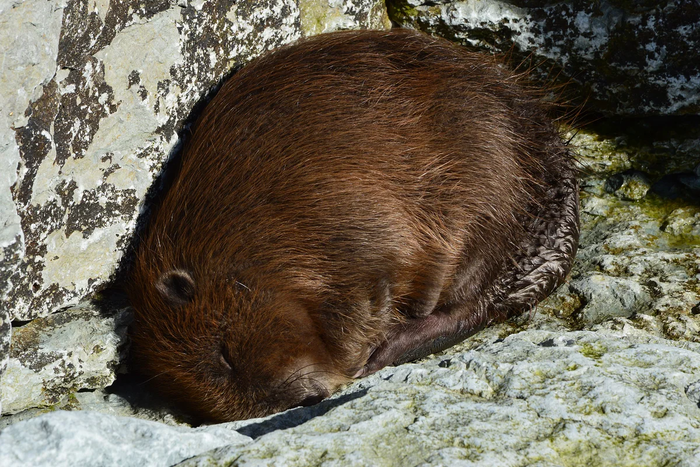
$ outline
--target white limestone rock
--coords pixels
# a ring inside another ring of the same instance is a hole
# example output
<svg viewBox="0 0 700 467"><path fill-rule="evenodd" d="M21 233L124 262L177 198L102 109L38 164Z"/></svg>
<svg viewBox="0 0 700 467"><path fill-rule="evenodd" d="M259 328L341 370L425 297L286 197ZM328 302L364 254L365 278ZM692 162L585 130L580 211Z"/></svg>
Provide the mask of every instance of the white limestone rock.
<svg viewBox="0 0 700 467"><path fill-rule="evenodd" d="M384 1L370 0L298 0L302 32L308 36L345 29L355 29L359 23L368 29L391 29L391 23L384 5Z"/></svg>
<svg viewBox="0 0 700 467"><path fill-rule="evenodd" d="M194 429L169 426L154 422L89 412L67 412L59 411L15 425L0 432L0 465L13 466L94 466L132 466L136 467L173 465L191 456L223 445L230 446L242 445L251 442L249 438L234 431L215 426Z"/></svg>
<svg viewBox="0 0 700 467"><path fill-rule="evenodd" d="M8 364L0 386L0 397L3 414L13 414L29 408L47 408L61 403L66 397L80 389L94 389L108 386L114 382L126 341L126 331L130 316L126 308L110 316L95 307L86 304L43 318L36 319L15 330Z"/></svg>
<svg viewBox="0 0 700 467"><path fill-rule="evenodd" d="M178 131L194 106L232 68L269 49L301 37L298 8L293 0L266 0L262 2L168 2L95 4L92 8L77 0L41 2L28 0L21 4L32 11L39 2L47 18L28 16L25 22L10 28L5 43L13 41L32 51L48 40L38 67L27 61L27 53L17 53L20 65L28 69L38 68L33 82L1 83L4 96L17 89L29 97L13 104L14 119L0 129L8 134L5 150L12 158L10 177L0 188L12 202L3 204L16 228L5 235L3 245L18 237L22 245L13 257L6 246L0 273L6 279L2 297L13 319L28 320L79 302L111 278L134 232L135 223L146 194L178 140ZM45 23L49 26L31 37L20 31ZM17 7L8 9L11 14L23 17Z"/></svg>
<svg viewBox="0 0 700 467"><path fill-rule="evenodd" d="M259 465L466 465L615 465L620 466L693 465L700 461L700 411L695 390L700 380L700 346L681 345L639 333L574 332L560 333L532 330L491 341L467 352L450 352L422 363L386 369L372 378L358 383L345 391L347 402L329 409L326 413L290 429L263 434L244 447L221 448L187 461L181 465L199 466L230 462ZM264 422L258 422L258 430L250 425L238 431L254 435L264 433Z"/></svg>
<svg viewBox="0 0 700 467"><path fill-rule="evenodd" d="M681 139L674 129L672 138L657 133L651 135L654 147L647 147L645 141L606 137L580 132L573 140L584 175L581 181L581 217L582 229L579 248L569 282L559 289L540 309L566 319L571 328L580 329L617 317L628 317L639 327L667 338L700 342L700 313L695 311L700 304L700 208L688 197L669 200L651 191L636 199L620 196L609 189L610 180L614 174L634 174L644 170L650 180L662 180L670 173L685 173L699 161L700 138L696 128Z"/></svg>

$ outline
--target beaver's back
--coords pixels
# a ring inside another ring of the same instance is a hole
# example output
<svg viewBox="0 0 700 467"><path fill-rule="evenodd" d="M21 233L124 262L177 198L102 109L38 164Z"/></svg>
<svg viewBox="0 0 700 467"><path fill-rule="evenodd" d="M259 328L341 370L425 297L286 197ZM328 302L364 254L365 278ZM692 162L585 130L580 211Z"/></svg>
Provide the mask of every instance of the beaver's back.
<svg viewBox="0 0 700 467"><path fill-rule="evenodd" d="M264 248L269 260L294 267L314 267L325 257L327 266L339 267L344 278L355 266L389 256L406 257L432 243L431 248L447 248L459 254L465 241L478 242L479 238L468 238L467 227L478 223L489 232L496 224L507 230L516 226L512 213L521 211L533 196L531 180L539 179L555 153L533 150L552 139L551 127L543 115L536 115L513 75L497 67L495 61L413 32L347 33L323 36L271 54L243 69L229 81L199 119L193 140L184 154L182 172L163 205L167 215L159 217L155 229L159 235L177 239L173 246L195 262L217 250L220 257L239 262L249 260L248 247ZM505 239L489 235L488 243L494 250Z"/></svg>

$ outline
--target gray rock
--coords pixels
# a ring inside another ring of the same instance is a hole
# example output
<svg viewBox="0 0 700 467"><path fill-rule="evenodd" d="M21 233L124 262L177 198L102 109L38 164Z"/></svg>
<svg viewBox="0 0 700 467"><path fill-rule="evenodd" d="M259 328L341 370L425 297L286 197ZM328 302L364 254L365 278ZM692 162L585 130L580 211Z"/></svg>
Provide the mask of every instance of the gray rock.
<svg viewBox="0 0 700 467"><path fill-rule="evenodd" d="M694 209L691 207L682 207L674 210L665 218L662 230L667 233L676 237L692 237L700 239L700 210Z"/></svg>
<svg viewBox="0 0 700 467"><path fill-rule="evenodd" d="M8 366L3 376L0 392L3 414L10 414L34 407L49 407L58 404L68 396L81 389L93 389L108 386L116 379L116 371L122 359L120 355L126 340L126 329L130 316L127 309L120 310L114 315L106 315L94 307L86 304L45 318L36 319L15 330Z"/></svg>
<svg viewBox="0 0 700 467"><path fill-rule="evenodd" d="M306 36L346 29L355 29L359 26L369 29L391 29L391 23L383 1L371 0L298 0L302 32Z"/></svg>
<svg viewBox="0 0 700 467"><path fill-rule="evenodd" d="M700 379L700 357L698 345L689 349L633 332L631 336L584 332L558 334L544 331L526 331L466 352L451 354L419 364L384 370L375 378L352 387L345 394L363 394L297 427L261 435L254 443L241 447L221 448L185 462L181 465L207 465L232 461L262 465L306 465L320 463L327 465L605 465L636 466L670 464L691 466L700 461L699 432L700 408L686 396L685 389ZM249 425L242 432L256 431Z"/></svg>
<svg viewBox="0 0 700 467"><path fill-rule="evenodd" d="M88 412L55 412L7 428L0 433L0 464L7 466L139 466L170 466L196 454L224 445L229 446L242 445L251 442L249 438L234 431L215 426L194 429L168 426L155 422Z"/></svg>
<svg viewBox="0 0 700 467"><path fill-rule="evenodd" d="M13 425L0 432L0 465L130 465L131 459L144 465L167 465L184 459L183 465L255 464L260 465L598 465L640 466L665 465L693 466L700 462L700 410L695 389L700 382L700 345L662 340L626 324L616 331L600 328L595 332L553 332L532 329L500 339L504 326L489 329L475 346L468 343L419 363L387 368L348 387L345 391L315 406L290 410L270 417L196 429L176 428L91 413L53 413Z"/></svg>
<svg viewBox="0 0 700 467"><path fill-rule="evenodd" d="M0 417L0 430L6 427L22 421L29 420L41 415L59 410L76 411L89 411L124 417L133 417L162 423L173 426L190 426L182 421L180 415L164 406L151 394L143 389L143 385L133 384L129 392L125 394L113 394L114 387L110 387L109 391L101 389L71 393L55 404L48 407L33 407L14 414L7 414Z"/></svg>
<svg viewBox="0 0 700 467"><path fill-rule="evenodd" d="M388 3L390 17L399 24L448 37L477 48L511 55L516 62L522 60L536 68L538 75L546 80L561 70L561 80L576 84L579 93L590 97L588 104L599 110L619 115L697 114L700 109L700 52L693 46L700 41L700 4L683 0L660 2L623 2L608 0L593 2L570 0L539 2L508 0L394 0Z"/></svg>
<svg viewBox="0 0 700 467"><path fill-rule="evenodd" d="M652 143L580 132L573 140L586 175L581 179L581 211L582 231L579 248L569 284L559 289L540 309L567 320L570 328L581 329L614 317L630 317L636 326L670 339L681 339L700 342L700 317L691 311L700 301L700 225L700 208L689 200L666 201L652 192L642 197L621 196L616 192L610 193L609 182L612 174L626 174L634 177L642 171L651 179L694 168L699 154L698 131L694 129L684 137L676 133L671 138L657 132Z"/></svg>
<svg viewBox="0 0 700 467"><path fill-rule="evenodd" d="M577 294L585 300L585 306L582 311L581 319L588 323L599 323L612 317L619 316L629 317L636 313L644 310L651 304L651 298L639 282L624 278L613 277L601 274L591 273L577 279L572 280L569 286L570 290Z"/></svg>
<svg viewBox="0 0 700 467"><path fill-rule="evenodd" d="M690 401L696 403L700 408L700 380L695 382L688 385L685 390L686 394Z"/></svg>
<svg viewBox="0 0 700 467"><path fill-rule="evenodd" d="M0 43L2 50L2 69L0 73L0 157L0 305L0 372L1 376L7 364L11 334L12 302L6 299L12 292L13 283L10 279L26 251L25 235L10 187L16 184L19 176L18 168L21 158L14 129L27 124L26 110L31 102L40 96L44 85L49 82L56 68L56 57L61 21L61 10L54 8L51 2L18 2L7 0L0 0Z"/></svg>
<svg viewBox="0 0 700 467"><path fill-rule="evenodd" d="M5 310L0 310L0 386L2 386L2 376L6 370L9 360L9 351L11 343L11 322L9 318L9 313ZM2 399L0 396L0 413L2 413L3 406L2 405Z"/></svg>
<svg viewBox="0 0 700 467"><path fill-rule="evenodd" d="M97 4L93 10L77 0L65 4L45 2L47 13L64 19L58 28L43 30L21 42L20 58L43 42L45 33L54 44L42 63L42 75L32 87L23 86L32 97L16 105L16 114L23 116L11 124L13 144L9 145L19 163L13 184L1 187L6 190L13 186L14 216L19 218L25 246L21 254L5 258L1 268L9 282L2 301L9 304L13 319L29 320L58 308L72 305L110 279L132 235L141 204L168 154L178 142L177 131L197 101L232 67L281 44L300 37L298 8L292 0L268 0L253 7L250 3L218 2L186 2L181 6L162 1L133 9L126 4ZM50 19L30 17L25 21L40 24ZM34 1L22 4L34 9Z"/></svg>
<svg viewBox="0 0 700 467"><path fill-rule="evenodd" d="M620 198L624 200L634 201L644 198L651 187L651 183L647 176L643 172L630 170L619 174L615 174L607 179L605 185L606 191L613 193Z"/></svg>

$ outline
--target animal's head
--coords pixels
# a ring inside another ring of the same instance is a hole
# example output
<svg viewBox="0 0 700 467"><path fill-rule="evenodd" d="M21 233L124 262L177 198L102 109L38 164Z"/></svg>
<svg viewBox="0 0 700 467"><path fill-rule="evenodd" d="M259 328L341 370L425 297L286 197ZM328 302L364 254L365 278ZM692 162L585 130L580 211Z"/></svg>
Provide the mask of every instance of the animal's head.
<svg viewBox="0 0 700 467"><path fill-rule="evenodd" d="M262 416L296 406L314 404L329 395L352 376L338 371L318 323L310 316L307 305L282 294L239 282L234 278L214 278L181 269L171 269L158 275L135 275L129 288L130 299L135 310L135 319L131 330L132 360L140 372L151 378L151 384L160 392L184 407L196 417L204 420L225 421Z"/></svg>

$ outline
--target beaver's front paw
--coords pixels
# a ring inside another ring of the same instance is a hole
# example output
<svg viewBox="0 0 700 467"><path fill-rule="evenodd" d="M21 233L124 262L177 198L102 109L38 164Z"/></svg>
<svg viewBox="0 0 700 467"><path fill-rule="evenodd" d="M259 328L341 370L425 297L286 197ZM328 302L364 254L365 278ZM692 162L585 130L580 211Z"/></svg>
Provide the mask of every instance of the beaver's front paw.
<svg viewBox="0 0 700 467"><path fill-rule="evenodd" d="M364 367L353 376L357 378L372 374L388 365L401 363L418 359L447 347L446 342L451 342L456 338L463 339L459 320L450 314L436 312L423 318L409 319L403 323L395 326L388 332L386 340L373 351Z"/></svg>

